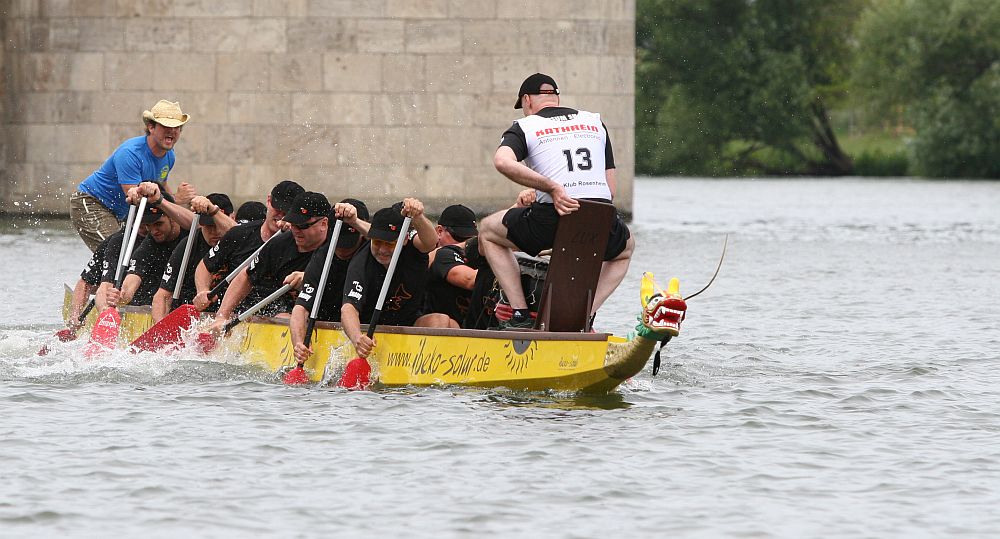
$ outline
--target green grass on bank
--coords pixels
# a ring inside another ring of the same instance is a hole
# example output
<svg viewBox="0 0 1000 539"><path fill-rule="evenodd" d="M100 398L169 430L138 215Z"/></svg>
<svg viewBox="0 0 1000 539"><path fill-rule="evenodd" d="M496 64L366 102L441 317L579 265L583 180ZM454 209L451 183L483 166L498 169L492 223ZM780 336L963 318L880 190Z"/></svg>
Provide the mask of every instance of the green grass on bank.
<svg viewBox="0 0 1000 539"><path fill-rule="evenodd" d="M862 176L900 177L910 175L910 170L907 149L907 136L898 134L889 131L882 130L862 133L838 135L842 149L854 160L855 170L855 175Z"/></svg>
<svg viewBox="0 0 1000 539"><path fill-rule="evenodd" d="M908 176L909 171L909 161L907 155L907 138L889 131L879 130L853 134L838 133L838 140L843 150L854 160L856 176L890 177ZM801 168L801 162L786 153L777 151L771 148L765 148L751 153L748 162L744 163L740 171L728 171L720 169L717 174L723 176L728 173L756 175L765 174L782 174L782 171L794 171ZM727 155L736 155L749 149L746 142L734 141L727 145L725 151ZM799 147L809 158L819 161L821 157L815 147L805 144ZM759 163L760 168L749 163Z"/></svg>

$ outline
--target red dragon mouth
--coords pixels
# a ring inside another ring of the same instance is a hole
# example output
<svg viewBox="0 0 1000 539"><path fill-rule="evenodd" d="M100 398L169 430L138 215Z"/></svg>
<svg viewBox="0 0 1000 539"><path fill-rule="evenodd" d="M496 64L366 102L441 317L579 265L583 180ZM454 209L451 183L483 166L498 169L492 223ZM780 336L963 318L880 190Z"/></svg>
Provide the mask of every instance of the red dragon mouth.
<svg viewBox="0 0 1000 539"><path fill-rule="evenodd" d="M654 332L662 334L679 335L680 325L685 318L687 306L684 300L679 297L665 296L656 293L649 301L643 311L643 323Z"/></svg>

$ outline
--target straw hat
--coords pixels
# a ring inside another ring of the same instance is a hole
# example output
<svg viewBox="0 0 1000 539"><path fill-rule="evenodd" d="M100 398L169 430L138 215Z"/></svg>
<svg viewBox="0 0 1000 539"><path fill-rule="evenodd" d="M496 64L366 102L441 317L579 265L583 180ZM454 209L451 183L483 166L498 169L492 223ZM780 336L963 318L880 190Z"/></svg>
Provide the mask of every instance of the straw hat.
<svg viewBox="0 0 1000 539"><path fill-rule="evenodd" d="M179 102L172 102L165 100L160 100L149 110L143 111L142 116L144 122L155 122L167 127L178 127L183 125L190 119L190 115L182 113Z"/></svg>

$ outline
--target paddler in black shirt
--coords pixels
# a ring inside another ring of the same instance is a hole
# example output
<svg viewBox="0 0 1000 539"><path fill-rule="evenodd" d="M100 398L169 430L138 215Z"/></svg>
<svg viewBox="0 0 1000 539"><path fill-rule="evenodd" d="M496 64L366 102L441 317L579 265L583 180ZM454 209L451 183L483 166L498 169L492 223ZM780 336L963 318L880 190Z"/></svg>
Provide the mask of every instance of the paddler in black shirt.
<svg viewBox="0 0 1000 539"><path fill-rule="evenodd" d="M469 307L471 292L476 279L477 270L468 265L465 253L466 242L478 234L475 213L469 208L459 203L448 207L441 213L436 230L438 238L438 248L431 253L429 266L430 272L427 288L425 311L429 313L443 313L450 318L448 327L459 328L461 323L465 320Z"/></svg>
<svg viewBox="0 0 1000 539"><path fill-rule="evenodd" d="M197 293L192 303L197 310L204 311L216 302L217 298L208 298L208 292L274 235L281 231L281 221L297 196L306 190L294 181L286 180L274 186L266 200L266 214L263 220L255 220L232 228L208 253L196 267L194 276ZM261 298L250 297L250 304L255 299ZM222 295L226 292L223 288Z"/></svg>
<svg viewBox="0 0 1000 539"><path fill-rule="evenodd" d="M198 232L184 272L184 281L179 298L174 302L173 295L179 272L188 242L180 242L174 249L165 268L157 290L153 296L151 314L154 323L158 322L172 310L183 304L191 303L196 293L194 279L195 268L210 249L218 244L220 240L236 223L232 217L233 205L229 197L221 193L213 193L206 196L195 196L191 202L192 209L200 215Z"/></svg>
<svg viewBox="0 0 1000 539"><path fill-rule="evenodd" d="M118 261L118 256L127 231L122 229L109 236L100 243L82 272L79 279L74 288L72 297L70 315L66 322L70 330L76 331L83 324L79 318L89 300L89 296L98 291L104 277ZM142 236L138 236L137 241L141 241Z"/></svg>
<svg viewBox="0 0 1000 539"><path fill-rule="evenodd" d="M172 197L167 192L161 195L157 189L141 218L141 228L146 229L145 237L135 249L128 264L128 271L120 290L114 288L114 281L115 272L113 268L104 276L103 295L99 292L96 307L102 310L109 305L150 305L170 256L177 244L186 239L188 231L166 213L164 205L172 203ZM194 213L173 204L173 206L189 214L186 220L189 227Z"/></svg>
<svg viewBox="0 0 1000 539"><path fill-rule="evenodd" d="M367 236L370 226L367 221L370 216L366 204L360 200L349 198L341 202L355 207L357 218L356 227L345 223L342 227L331 265L318 314L317 320L339 322L341 317L342 297L345 279L350 262L368 243ZM317 250L306 268L301 291L296 300L289 323L292 342L298 353L304 353L307 359L310 352L304 347L305 329L313 307L326 256L329 246L328 241Z"/></svg>
<svg viewBox="0 0 1000 539"><path fill-rule="evenodd" d="M334 259L331 265L317 320L339 322L343 287L348 266L351 260L367 242L369 211L364 203L356 199L348 198L340 202L354 207L357 217L357 227L345 223L342 227L339 239L334 251ZM301 322L303 330L307 319L311 312L324 265L326 253L329 247L328 241L319 249L306 268L301 292L296 301L296 307L292 312L292 334L294 343L297 322Z"/></svg>
<svg viewBox="0 0 1000 539"><path fill-rule="evenodd" d="M404 216L411 216L413 229L406 238L382 310L380 324L403 326L448 327L448 317L439 313L422 315L422 310L428 274L428 253L435 248L437 241L434 225L425 217L423 203L413 198L407 198L401 203L380 210L373 215L369 234L370 244L362 248L349 265L343 291L341 321L345 333L361 357L367 357L375 345L374 341L361 331L361 321L368 323L373 315L380 290L390 263ZM303 348L296 350L297 358L301 357L300 353L312 352Z"/></svg>
<svg viewBox="0 0 1000 539"><path fill-rule="evenodd" d="M304 271L314 252L328 241L330 229L330 216L334 214L353 226L358 226L357 217L354 207L348 204L338 203L333 209L324 195L308 191L296 197L282 222L289 224L291 233L279 236L268 242L247 268L241 271L230 284L216 316L213 328L218 331L226 324L233 315L236 308L253 289L259 297L265 297L286 284L292 284L294 289L300 288ZM272 316L281 313L290 313L296 297L291 292L276 300L258 314Z"/></svg>

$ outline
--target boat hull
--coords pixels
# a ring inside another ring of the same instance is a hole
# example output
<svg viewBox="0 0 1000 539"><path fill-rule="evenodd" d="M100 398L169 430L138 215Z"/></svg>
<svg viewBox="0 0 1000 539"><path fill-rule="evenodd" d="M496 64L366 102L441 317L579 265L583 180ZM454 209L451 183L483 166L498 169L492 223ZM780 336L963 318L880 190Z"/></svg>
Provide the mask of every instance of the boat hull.
<svg viewBox="0 0 1000 539"><path fill-rule="evenodd" d="M629 341L607 334L564 333L532 331L493 331L380 326L375 335L377 346L368 359L372 368L373 380L385 387L448 385L509 388L514 390L543 391L547 390L607 393L641 370L649 358L654 342L639 338ZM210 355L221 359L234 357L279 373L295 365L287 319L253 317L233 330ZM356 351L338 324L318 322L313 339L313 355L304 367L312 381L337 380L346 363L356 357ZM148 307L123 307L120 343L131 342L153 325Z"/></svg>

